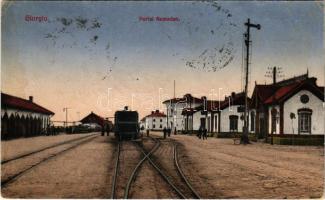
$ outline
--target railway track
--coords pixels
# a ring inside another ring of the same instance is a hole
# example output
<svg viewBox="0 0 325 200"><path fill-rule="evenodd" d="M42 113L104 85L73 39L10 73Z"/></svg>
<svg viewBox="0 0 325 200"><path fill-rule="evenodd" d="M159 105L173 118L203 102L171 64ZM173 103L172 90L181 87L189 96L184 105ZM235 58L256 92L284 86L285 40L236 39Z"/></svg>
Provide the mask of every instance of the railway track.
<svg viewBox="0 0 325 200"><path fill-rule="evenodd" d="M10 165L22 167L22 169L18 170L14 170L14 172L11 172L8 176L4 178L2 176L1 181L1 187L3 188L7 186L8 184L12 183L25 174L36 167L52 159L53 158L58 156L77 147L81 145L89 142L99 136L97 135L90 135L92 136L88 136L72 140L71 140L47 147L37 151L15 157L16 158L8 159L6 162L2 163L2 173L3 175L5 170L9 168L11 168L7 166ZM52 153L47 153L50 155L45 156L42 158L38 158L38 162L28 161L28 159L38 155L38 153L43 153L47 150L54 149L59 147L61 148L65 145L69 146L60 150L55 150L58 152ZM18 161L26 162L26 158L27 160L27 165L20 166ZM28 164L28 162L32 162L32 164Z"/></svg>
<svg viewBox="0 0 325 200"><path fill-rule="evenodd" d="M23 154L7 159L1 161L1 165L17 160L25 157L30 156L34 154L39 153L46 150L63 145L77 141L93 136L93 134L91 135L89 135L82 137L69 140L58 143L55 144L47 147L42 148L32 152L30 152Z"/></svg>
<svg viewBox="0 0 325 200"><path fill-rule="evenodd" d="M170 140L163 140L163 144L159 150L160 151L156 151L151 160L160 170L164 175L166 177L165 180L171 183L172 184L170 184L179 195L180 198L189 199L189 198L194 199L200 199L200 196L198 194L191 185L183 173L179 164L176 143ZM160 141L155 138L150 137L153 140L158 141ZM177 189L178 191L175 190Z"/></svg>
<svg viewBox="0 0 325 200"><path fill-rule="evenodd" d="M201 198L197 192L192 186L189 181L188 181L181 168L179 164L178 157L177 148L177 144L174 143L173 146L174 144L174 163L178 171L178 172L187 186L191 191L194 195L196 199L201 199Z"/></svg>
<svg viewBox="0 0 325 200"><path fill-rule="evenodd" d="M125 167L122 172L125 173L123 174L121 173L119 174L120 166L122 161L125 162L125 159L121 158L121 152L128 151L123 149L126 147L121 148L123 145L127 146L129 142L119 142L117 146L117 150L115 162L115 166L112 181L111 195L110 198L112 199L119 198L123 198L123 196L127 198L129 192L131 187L131 184L135 177L140 167L150 154L143 157L142 157L140 161L133 165L132 169L128 170L129 167L123 163L122 164L122 166L125 165ZM117 190L122 188L123 187L117 185L120 180L120 185L125 183L123 186L124 191L122 196L118 197L118 192ZM157 149L159 144L156 144L151 150L151 152L154 152L156 148ZM130 171L129 175L126 180L127 181L124 181L125 177L125 175L128 171ZM124 176L123 178L119 177L119 175ZM131 144L134 145L134 143ZM130 156L130 151L129 154Z"/></svg>
<svg viewBox="0 0 325 200"><path fill-rule="evenodd" d="M155 156L155 159L152 159L153 156L161 146L161 142L158 139L150 137L150 139L154 141L155 145L151 148L145 148L138 143L139 142L134 142L138 148L141 152L143 156L140 160L134 167L128 178L128 180L124 189L124 194L123 198L125 199L129 198L129 192L141 166L147 160L154 169L162 178L172 189L180 198L186 199L190 198L195 199L199 199L201 198L189 182L182 171L178 160L177 145L171 141L173 149L173 151L171 155L172 161L171 163L174 167L173 175L161 166L161 163L158 162L159 158ZM117 146L117 150L115 162L115 167L112 180L111 198L113 199L116 198L117 180L118 180L120 163L121 150L122 142L119 142Z"/></svg>

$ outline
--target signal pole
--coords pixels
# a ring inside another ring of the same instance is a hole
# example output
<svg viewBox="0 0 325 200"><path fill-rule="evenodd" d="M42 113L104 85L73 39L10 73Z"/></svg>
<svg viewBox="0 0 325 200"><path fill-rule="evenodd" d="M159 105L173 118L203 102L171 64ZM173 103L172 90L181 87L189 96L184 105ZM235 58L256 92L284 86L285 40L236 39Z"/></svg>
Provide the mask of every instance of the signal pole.
<svg viewBox="0 0 325 200"><path fill-rule="evenodd" d="M249 64L249 46L251 41L250 40L250 28L255 28L259 30L260 30L261 27L260 24L254 24L250 23L250 19L248 17L247 23L246 21L245 26L247 26L246 38L245 42L246 48L246 67L245 72L246 70L245 77L245 87L244 91L245 95L245 101L244 120L244 129L243 134L241 138L241 143L246 144L250 143L249 142L248 133L248 123L247 118L248 114L248 103L247 98L248 82Z"/></svg>
<svg viewBox="0 0 325 200"><path fill-rule="evenodd" d="M65 107L64 109L63 107L63 112L66 112L66 116L65 127L66 128L68 124L68 109L71 109L67 107Z"/></svg>
<svg viewBox="0 0 325 200"><path fill-rule="evenodd" d="M276 133L276 120L278 111L275 108L275 92L272 96L272 101L271 118L271 139L270 144L273 145L273 135L275 131ZM268 77L273 79L273 86L275 86L277 82L277 77L285 77L280 73L282 73L281 68L282 67L278 67L274 66L273 68L269 67L268 68L269 71L266 73L265 77ZM266 141L267 141L268 135L267 133L266 137Z"/></svg>

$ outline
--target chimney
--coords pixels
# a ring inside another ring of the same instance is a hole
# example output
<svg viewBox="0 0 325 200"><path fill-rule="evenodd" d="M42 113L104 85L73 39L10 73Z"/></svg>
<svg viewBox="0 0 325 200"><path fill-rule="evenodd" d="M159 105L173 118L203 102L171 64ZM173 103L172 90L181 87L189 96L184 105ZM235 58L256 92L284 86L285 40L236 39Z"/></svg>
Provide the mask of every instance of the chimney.
<svg viewBox="0 0 325 200"><path fill-rule="evenodd" d="M156 113L159 113L159 110L156 110Z"/></svg>
<svg viewBox="0 0 325 200"><path fill-rule="evenodd" d="M125 106L124 109L126 111L128 111L128 106Z"/></svg>
<svg viewBox="0 0 325 200"><path fill-rule="evenodd" d="M154 114L154 111L152 111L151 114Z"/></svg>
<svg viewBox="0 0 325 200"><path fill-rule="evenodd" d="M33 96L29 96L29 101L32 102L33 102Z"/></svg>
<svg viewBox="0 0 325 200"><path fill-rule="evenodd" d="M235 98L236 93L234 92L232 92L231 95L232 98Z"/></svg>

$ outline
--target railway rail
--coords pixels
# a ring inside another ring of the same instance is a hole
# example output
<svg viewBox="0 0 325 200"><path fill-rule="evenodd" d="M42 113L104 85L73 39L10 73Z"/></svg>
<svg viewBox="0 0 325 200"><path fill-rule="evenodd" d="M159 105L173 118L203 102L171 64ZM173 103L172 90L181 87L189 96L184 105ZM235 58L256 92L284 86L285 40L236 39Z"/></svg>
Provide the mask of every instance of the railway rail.
<svg viewBox="0 0 325 200"><path fill-rule="evenodd" d="M9 184L17 180L17 179L25 174L37 166L46 162L52 159L53 158L58 156L77 147L81 145L89 142L99 136L97 135L90 135L92 136L88 136L76 139L71 140L47 147L37 151L26 154L10 159L9 158L5 164L2 164L2 167L6 165L12 161L18 161L23 158L25 158L29 156L36 155L41 152L52 148L58 147L64 144L68 144L76 142L76 144L74 144L54 154L52 154L29 166L28 167L18 171L6 178L1 180L1 187L3 188L7 186Z"/></svg>
<svg viewBox="0 0 325 200"><path fill-rule="evenodd" d="M90 135L89 135L78 138L73 139L65 141L48 146L37 150L32 152L24 153L26 154L21 154L17 156L15 156L11 158L6 159L1 161L1 165L17 160L25 157L30 156L34 154L39 153L46 150L53 148L70 143L84 139L88 137L94 136L92 135L94 134Z"/></svg>
<svg viewBox="0 0 325 200"><path fill-rule="evenodd" d="M190 191L190 195L187 194L185 195L174 182L168 174L161 169L161 168L151 157L157 150L161 146L161 142L156 138L148 137L152 139L155 143L154 147L147 151L142 146L137 143L137 146L143 155L143 157L137 164L132 171L131 175L130 175L124 191L124 199L129 198L129 192L133 182L141 165L147 160L150 164L159 174L166 182L175 192L179 197L185 199L190 198L194 198L199 199L200 197L194 189L186 178L182 171L178 161L177 150L177 146L173 142L173 160L175 167L177 170L176 174L179 174L181 179ZM115 198L116 191L116 183L118 175L118 171L120 156L120 149L121 141L118 145L117 155L115 163L115 167L113 177L112 190L111 194L111 198Z"/></svg>
<svg viewBox="0 0 325 200"><path fill-rule="evenodd" d="M174 160L174 163L178 171L178 172L181 176L183 180L194 195L196 199L201 199L201 198L197 192L192 186L184 174L179 164L177 149L177 144L174 143L173 145L174 147L174 158L173 156Z"/></svg>

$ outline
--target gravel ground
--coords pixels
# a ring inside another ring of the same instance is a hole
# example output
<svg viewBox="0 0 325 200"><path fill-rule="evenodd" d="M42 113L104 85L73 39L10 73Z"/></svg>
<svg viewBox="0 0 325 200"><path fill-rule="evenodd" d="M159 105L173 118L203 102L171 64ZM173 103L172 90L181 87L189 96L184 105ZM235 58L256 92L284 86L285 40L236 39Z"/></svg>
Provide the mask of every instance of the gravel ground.
<svg viewBox="0 0 325 200"><path fill-rule="evenodd" d="M254 143L250 145L234 145L232 139L225 139L209 138L203 141L194 136L180 135L172 135L171 139L178 142L180 164L185 174L194 187L203 198L317 198L323 196L324 178L324 147L271 145L262 143ZM161 133L152 133L161 136Z"/></svg>
<svg viewBox="0 0 325 200"><path fill-rule="evenodd" d="M2 196L8 198L107 198L110 196L111 188L111 180L113 169L115 145L112 139L114 137L103 137L99 136L90 142L83 144L76 148L50 160L49 161L38 166L6 187L2 189Z"/></svg>
<svg viewBox="0 0 325 200"><path fill-rule="evenodd" d="M97 133L85 133L81 134L64 134L53 136L42 136L27 138L22 138L6 141L1 141L1 159L2 161L20 155L38 150L39 149L47 147L56 144L60 143L64 141L70 140L82 137L93 134L99 134Z"/></svg>
<svg viewBox="0 0 325 200"><path fill-rule="evenodd" d="M93 135L90 137L82 138L79 140L68 143L51 148L45 150L22 158L5 163L1 165L1 181L7 180L8 178L28 169L29 168L42 162L52 156L57 155L66 150L80 144L80 143L85 142L86 142L91 139L99 136Z"/></svg>
<svg viewBox="0 0 325 200"><path fill-rule="evenodd" d="M194 136L180 135L173 136L163 141L163 146L154 154L161 159L159 164L167 169L172 168L172 149L167 142L174 142L178 143L179 163L185 175L202 198L314 198L321 197L323 193L324 167L324 147L298 146L288 146L272 145L261 143L254 143L250 145L234 145L232 139L225 139L209 138L203 141ZM5 187L1 189L2 197L13 198L109 198L111 194L112 178L116 154L116 143L113 136L107 137L99 136L92 141L79 146L39 165ZM176 196L173 192L147 161L146 161L140 169L131 188L130 197L135 198L175 198ZM2 142L2 151L6 152L7 158L24 153L36 150L65 140L75 138L79 135L62 135L58 136L39 137ZM120 183L118 197L122 196L124 184L128 177L128 173L141 158L140 151L133 145L125 145L119 179ZM41 153L35 159L39 159L56 152L56 150ZM144 137L144 145L149 149L153 144L146 143ZM162 133L153 133L161 138ZM29 165L31 161L21 160ZM18 170L22 164L16 164ZM6 175L2 171L2 176Z"/></svg>

